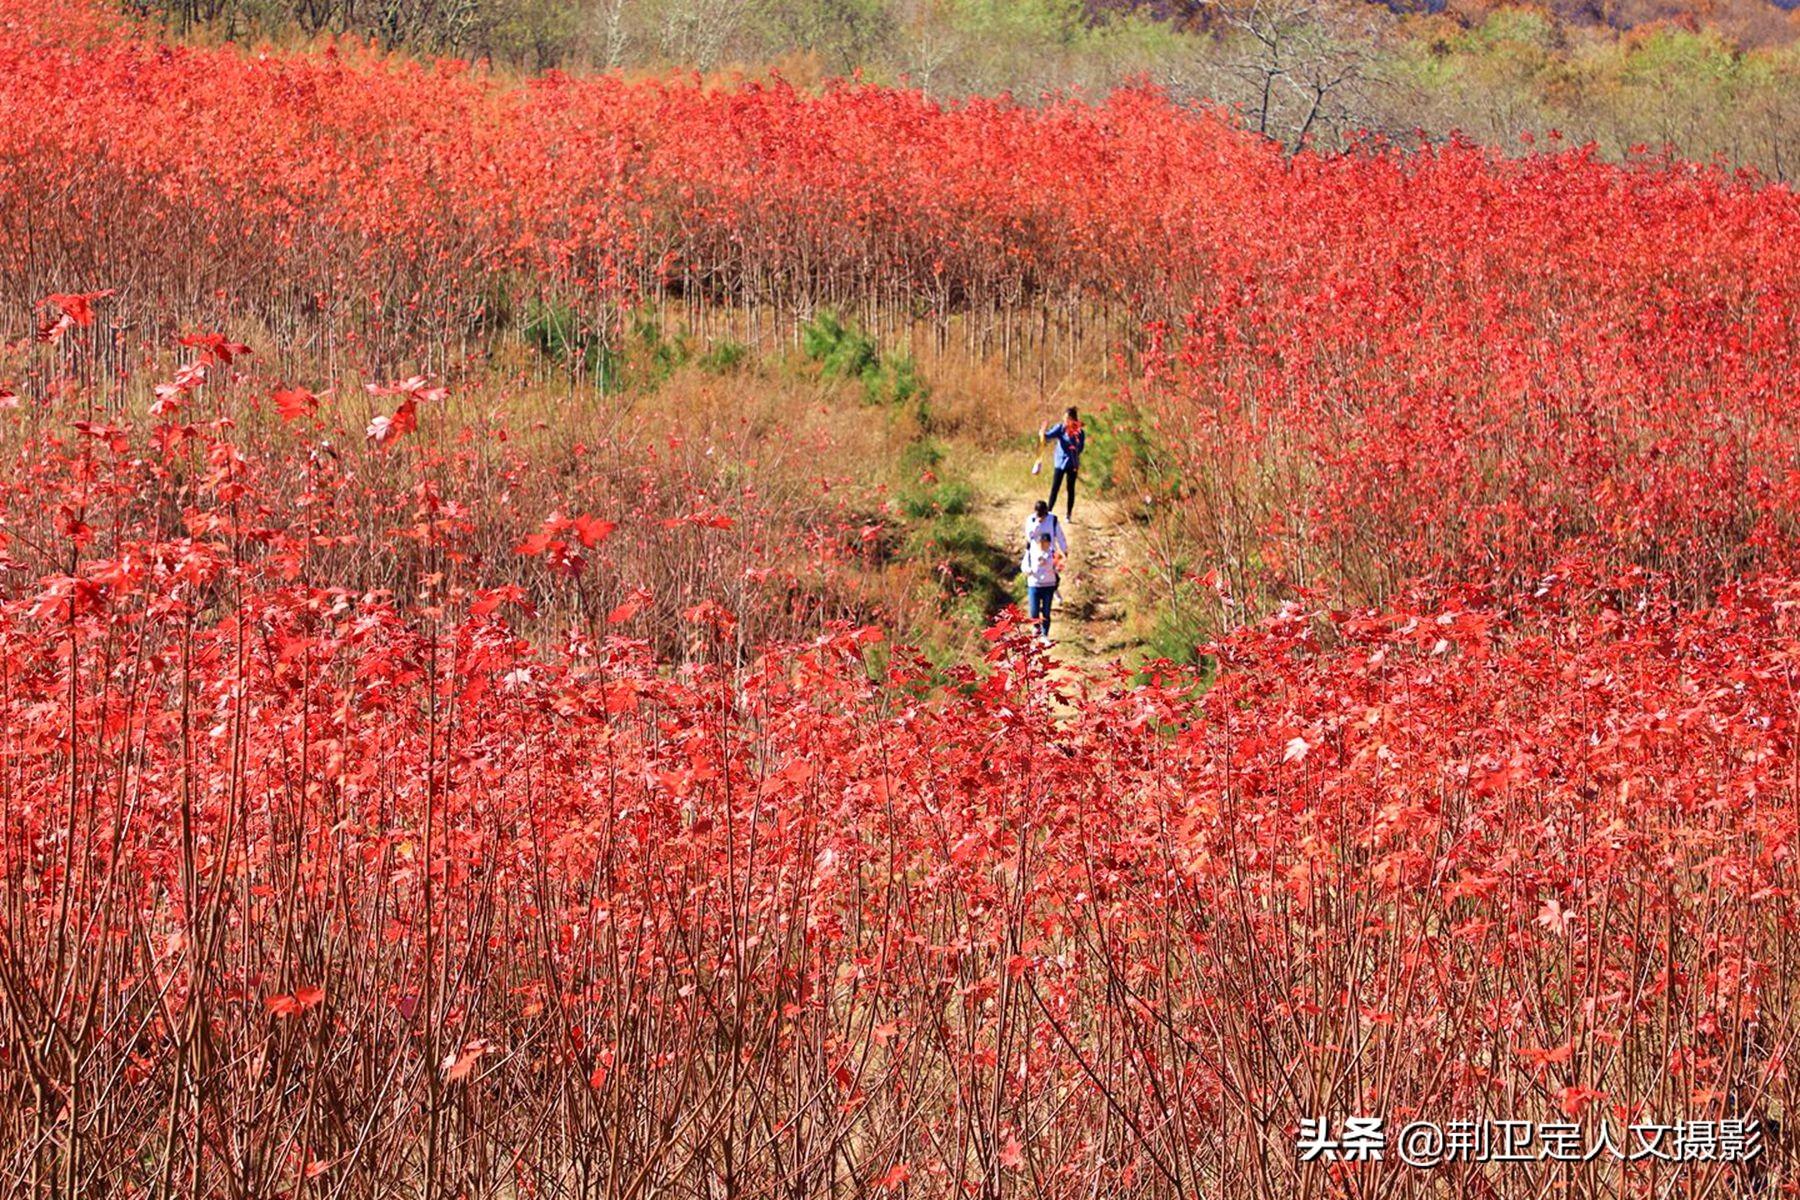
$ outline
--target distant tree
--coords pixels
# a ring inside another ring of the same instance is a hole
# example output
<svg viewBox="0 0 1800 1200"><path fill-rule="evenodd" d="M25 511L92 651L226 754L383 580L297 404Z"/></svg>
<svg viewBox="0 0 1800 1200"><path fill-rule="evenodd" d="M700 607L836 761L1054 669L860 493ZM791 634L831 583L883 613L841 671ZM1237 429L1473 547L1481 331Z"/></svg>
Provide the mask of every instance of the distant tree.
<svg viewBox="0 0 1800 1200"><path fill-rule="evenodd" d="M818 54L831 71L845 75L886 58L896 30L895 14L886 0L754 0L745 6L753 13L766 39L776 47L805 50Z"/></svg>
<svg viewBox="0 0 1800 1200"><path fill-rule="evenodd" d="M662 59L668 63L686 65L705 71L719 66L745 26L746 7L742 0L658 0L644 6L651 20L654 40Z"/></svg>
<svg viewBox="0 0 1800 1200"><path fill-rule="evenodd" d="M474 52L487 59L516 63L538 71L561 65L575 55L582 32L577 11L562 0L482 0L472 36Z"/></svg>
<svg viewBox="0 0 1800 1200"><path fill-rule="evenodd" d="M596 14L596 37L597 65L609 70L616 70L623 67L630 40L626 19L627 0L602 0Z"/></svg>
<svg viewBox="0 0 1800 1200"><path fill-rule="evenodd" d="M1212 19L1224 36L1216 41L1217 59L1196 75L1219 90L1209 98L1236 105L1249 127L1296 150L1321 135L1340 142L1353 132L1368 125L1371 111L1366 95L1376 76L1377 9L1341 10L1315 0L1213 0Z"/></svg>

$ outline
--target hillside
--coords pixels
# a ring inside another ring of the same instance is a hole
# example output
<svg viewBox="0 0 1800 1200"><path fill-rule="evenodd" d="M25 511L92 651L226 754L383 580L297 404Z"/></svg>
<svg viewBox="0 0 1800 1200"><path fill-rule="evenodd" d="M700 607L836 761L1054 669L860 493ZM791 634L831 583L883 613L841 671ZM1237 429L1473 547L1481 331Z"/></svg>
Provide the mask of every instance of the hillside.
<svg viewBox="0 0 1800 1200"><path fill-rule="evenodd" d="M912 86L939 100L1008 94L1028 103L1072 93L1096 99L1120 87L1155 86L1183 104L1231 109L1251 128L1282 143L1335 151L1371 134L1407 145L1421 135L1438 142L1461 134L1495 147L1514 147L1522 133L1560 133L1618 160L1642 146L1705 161L1716 157L1786 180L1800 155L1800 18L1768 0L1560 0L1553 4L1497 5L1484 0L1385 4L1364 0L1217 0L1203 4L1088 4L1071 0L613 0L585 7L548 0L396 0L376 6L344 0L162 0L127 8L184 37L313 46L344 36L415 53L491 61L501 71L604 70L631 77L701 74L723 84L746 76L814 89L833 77Z"/></svg>
<svg viewBox="0 0 1800 1200"><path fill-rule="evenodd" d="M1783 14L1797 8L1796 0L1745 0L1741 3L1688 3L1681 0L1643 0L1627 3L1598 0L1555 0L1535 7L1572 26L1601 26L1622 31L1660 21L1698 25L1713 24L1747 31L1747 44L1754 45L1764 40L1780 42L1793 38L1792 24L1771 15L1770 10ZM1204 29L1217 22L1222 7L1207 0L1087 0L1086 9L1097 20L1122 15L1142 15L1183 28ZM1481 0L1369 0L1397 13L1451 13L1478 22L1483 13L1500 6Z"/></svg>

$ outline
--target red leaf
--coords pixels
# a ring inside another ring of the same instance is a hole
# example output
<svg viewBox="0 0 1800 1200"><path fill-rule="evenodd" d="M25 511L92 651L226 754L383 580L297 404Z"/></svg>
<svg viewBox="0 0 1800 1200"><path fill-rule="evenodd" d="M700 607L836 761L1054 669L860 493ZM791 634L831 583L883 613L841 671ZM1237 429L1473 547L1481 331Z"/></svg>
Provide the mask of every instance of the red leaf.
<svg viewBox="0 0 1800 1200"><path fill-rule="evenodd" d="M609 624L620 624L633 618L653 600L652 594L645 589L638 589L629 594L625 599L608 613L606 619Z"/></svg>
<svg viewBox="0 0 1800 1200"><path fill-rule="evenodd" d="M416 376L394 384L367 384L367 390L373 395L402 395L408 397L406 405L415 405L419 402L435 402L443 400L447 395L447 389L441 386L435 388L427 387L427 379L422 376Z"/></svg>
<svg viewBox="0 0 1800 1200"><path fill-rule="evenodd" d="M277 412L284 422L290 422L304 418L317 410L319 399L315 394L305 389L284 387L276 390L271 397Z"/></svg>
<svg viewBox="0 0 1800 1200"><path fill-rule="evenodd" d="M470 607L471 616L487 616L496 611L502 603L520 604L525 600L526 594L523 588L515 584L508 584L478 592Z"/></svg>
<svg viewBox="0 0 1800 1200"><path fill-rule="evenodd" d="M322 1002L325 996L324 988L314 985L306 985L298 988L292 994L276 994L265 997L264 1002L266 1009L273 1015L284 1018L297 1015Z"/></svg>
<svg viewBox="0 0 1800 1200"><path fill-rule="evenodd" d="M690 623L709 625L717 633L723 635L736 627L737 619L731 612L713 600L708 599L683 611L682 617Z"/></svg>
<svg viewBox="0 0 1800 1200"><path fill-rule="evenodd" d="M392 416L379 415L372 419L367 430L367 437L379 446L385 445L416 429L417 425L416 410L416 400L410 397L400 405Z"/></svg>
<svg viewBox="0 0 1800 1200"><path fill-rule="evenodd" d="M467 1077L484 1054L496 1048L493 1042L485 1038L478 1038L465 1043L461 1048L448 1054L441 1065L446 1082L457 1082Z"/></svg>
<svg viewBox="0 0 1800 1200"><path fill-rule="evenodd" d="M617 527L618 523L584 515L578 515L572 519L571 523L578 539L584 547L591 548L607 538Z"/></svg>
<svg viewBox="0 0 1800 1200"><path fill-rule="evenodd" d="M82 435L106 443L113 453L123 453L130 447L127 432L124 428L82 420L72 422L73 427Z"/></svg>
<svg viewBox="0 0 1800 1200"><path fill-rule="evenodd" d="M37 341L52 342L59 340L70 328L91 326L94 320L93 302L117 294L113 288L95 292L78 294L51 294L38 304L39 311L57 310L57 319L43 321L37 332Z"/></svg>
<svg viewBox="0 0 1800 1200"><path fill-rule="evenodd" d="M1517 1051L1518 1056L1534 1065L1562 1064L1570 1061L1573 1051L1572 1039L1551 1050L1532 1046L1520 1046Z"/></svg>
<svg viewBox="0 0 1800 1200"><path fill-rule="evenodd" d="M219 363L223 365L230 365L236 358L250 353L250 348L243 344L229 341L222 335L215 333L185 335L178 340L182 346L202 348Z"/></svg>

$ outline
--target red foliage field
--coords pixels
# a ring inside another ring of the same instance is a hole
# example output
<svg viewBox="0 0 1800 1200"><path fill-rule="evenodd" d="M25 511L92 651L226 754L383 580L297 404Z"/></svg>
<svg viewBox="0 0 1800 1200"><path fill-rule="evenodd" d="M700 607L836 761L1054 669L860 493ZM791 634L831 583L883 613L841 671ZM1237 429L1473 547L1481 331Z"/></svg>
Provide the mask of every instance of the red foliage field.
<svg viewBox="0 0 1800 1200"><path fill-rule="evenodd" d="M1795 398L1800 209L1791 190L1674 163L1606 164L1569 150L1510 160L1468 145L1292 158L1153 95L940 108L909 92L547 78L511 86L455 65L156 46L85 11L7 7L0 16L0 447L0 1176L6 1191L57 1196L833 1196L1748 1195L1790 1186L1780 1138L1755 1162L1313 1166L1295 1161L1300 1120L1348 1113L1600 1123L1786 1117L1796 1028ZM1008 353L1044 351L1049 326L1155 318L1125 405L1142 419L1126 477L1149 488L1230 623L1207 668L1058 672L1010 617L988 630L986 658L943 671L887 636L838 571L864 550L850 513L721 475L700 448L483 412L478 367L507 312L552 296L606 335L643 300L756 312L771 329L821 303L942 322L997 315Z"/></svg>
<svg viewBox="0 0 1800 1200"><path fill-rule="evenodd" d="M1184 315L1197 295L1211 312L1280 311L1300 339L1318 322L1349 318L1466 343L1522 321L1574 339L1637 331L1652 350L1694 332L1691 323L1749 321L1792 298L1794 195L1687 166L1617 170L1574 151L1507 161L1474 146L1294 161L1218 119L1141 91L1034 106L978 99L947 109L912 92L839 85L817 97L777 83L728 88L549 76L514 87L461 65L376 57L353 48L307 56L174 47L120 38L82 10L48 15L15 4L0 55L0 182L14 201L0 217L0 280L17 306L51 293L113 287L142 335L253 321L277 335L268 352L388 369L404 354L426 370L451 365L517 293L558 292L576 299L600 330L618 306L670 291L698 303L796 310L820 304L941 314L979 309L1024 339L1045 319L1079 324L1082 304L1112 303L1121 320ZM1470 301L1447 320L1433 309L1448 296ZM1641 324L1614 330L1614 309L1643 316Z"/></svg>
<svg viewBox="0 0 1800 1200"><path fill-rule="evenodd" d="M1206 558L1245 588L1307 586L1377 595L1415 577L1526 582L1573 549L1609 563L1668 572L1680 599L1703 600L1719 586L1754 570L1792 570L1800 484L1795 355L1800 346L1800 208L1791 189L1756 187L1685 167L1624 172L1575 155L1489 172L1455 156L1317 168L1341 200L1292 219L1271 260L1216 260L1217 272L1179 326L1149 357L1142 396L1182 487L1176 514Z"/></svg>

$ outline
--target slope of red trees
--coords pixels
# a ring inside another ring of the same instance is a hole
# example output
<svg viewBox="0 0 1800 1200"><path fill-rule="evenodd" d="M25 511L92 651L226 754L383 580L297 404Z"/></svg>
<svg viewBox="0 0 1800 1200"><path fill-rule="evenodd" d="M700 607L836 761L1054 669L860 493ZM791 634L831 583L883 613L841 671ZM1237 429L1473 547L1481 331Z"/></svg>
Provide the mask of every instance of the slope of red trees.
<svg viewBox="0 0 1800 1200"><path fill-rule="evenodd" d="M708 90L691 84L550 76L510 85L453 62L429 66L352 49L303 56L169 46L134 39L83 9L49 13L13 4L0 52L0 171L10 202L0 229L6 297L20 307L51 293L111 287L142 330L252 316L280 334L281 352L349 355L388 374L404 354L441 366L521 296L549 291L575 299L602 331L619 305L666 295L787 311L825 302L899 316L979 310L1031 334L1040 310L1067 324L1094 302L1113 305L1120 320L1254 306L1280 316L1294 338L1332 315L1468 342L1522 314L1579 338L1597 289L1642 315L1651 347L1686 339L1685 320L1751 321L1746 305L1792 299L1794 193L1683 165L1612 168L1577 150L1509 160L1473 146L1291 160L1218 118L1136 91L1093 102L936 104L911 91L839 85L816 97L779 84ZM1463 325L1444 325L1429 309L1446 294L1469 301Z"/></svg>
<svg viewBox="0 0 1800 1200"><path fill-rule="evenodd" d="M1150 357L1144 402L1181 478L1184 536L1246 591L1326 584L1373 596L1425 571L1452 578L1530 575L1572 543L1619 562L1675 570L1699 597L1746 568L1784 564L1790 529L1800 207L1792 190L1674 162L1615 167L1573 149L1510 160L1468 145L1290 160L1218 119L1140 92L1034 108L984 100L946 108L910 92L841 85L815 97L780 85L730 89L552 76L512 86L452 63L426 66L351 50L308 56L176 48L138 41L89 14L19 11L0 44L0 278L17 316L50 292L114 289L106 318L139 344L201 327L266 330L274 360L323 375L457 370L541 298L569 305L598 337L616 336L623 311L647 302L735 312L768 338L818 304L852 309L879 327L964 316L985 344L1014 353L1100 320L1112 333L1157 316L1172 333Z"/></svg>
<svg viewBox="0 0 1800 1200"><path fill-rule="evenodd" d="M1618 171L1576 154L1500 169L1456 152L1389 163L1309 167L1336 181L1315 207L1293 218L1282 246L1260 261L1222 262L1181 323L1157 333L1139 396L1183 486L1174 513L1203 557L1244 588L1314 586L1369 596L1427 572L1443 580L1530 579L1575 547L1610 561L1673 572L1685 598L1701 597L1748 570L1794 567L1800 292L1795 194L1784 188L1748 188L1684 166Z"/></svg>

